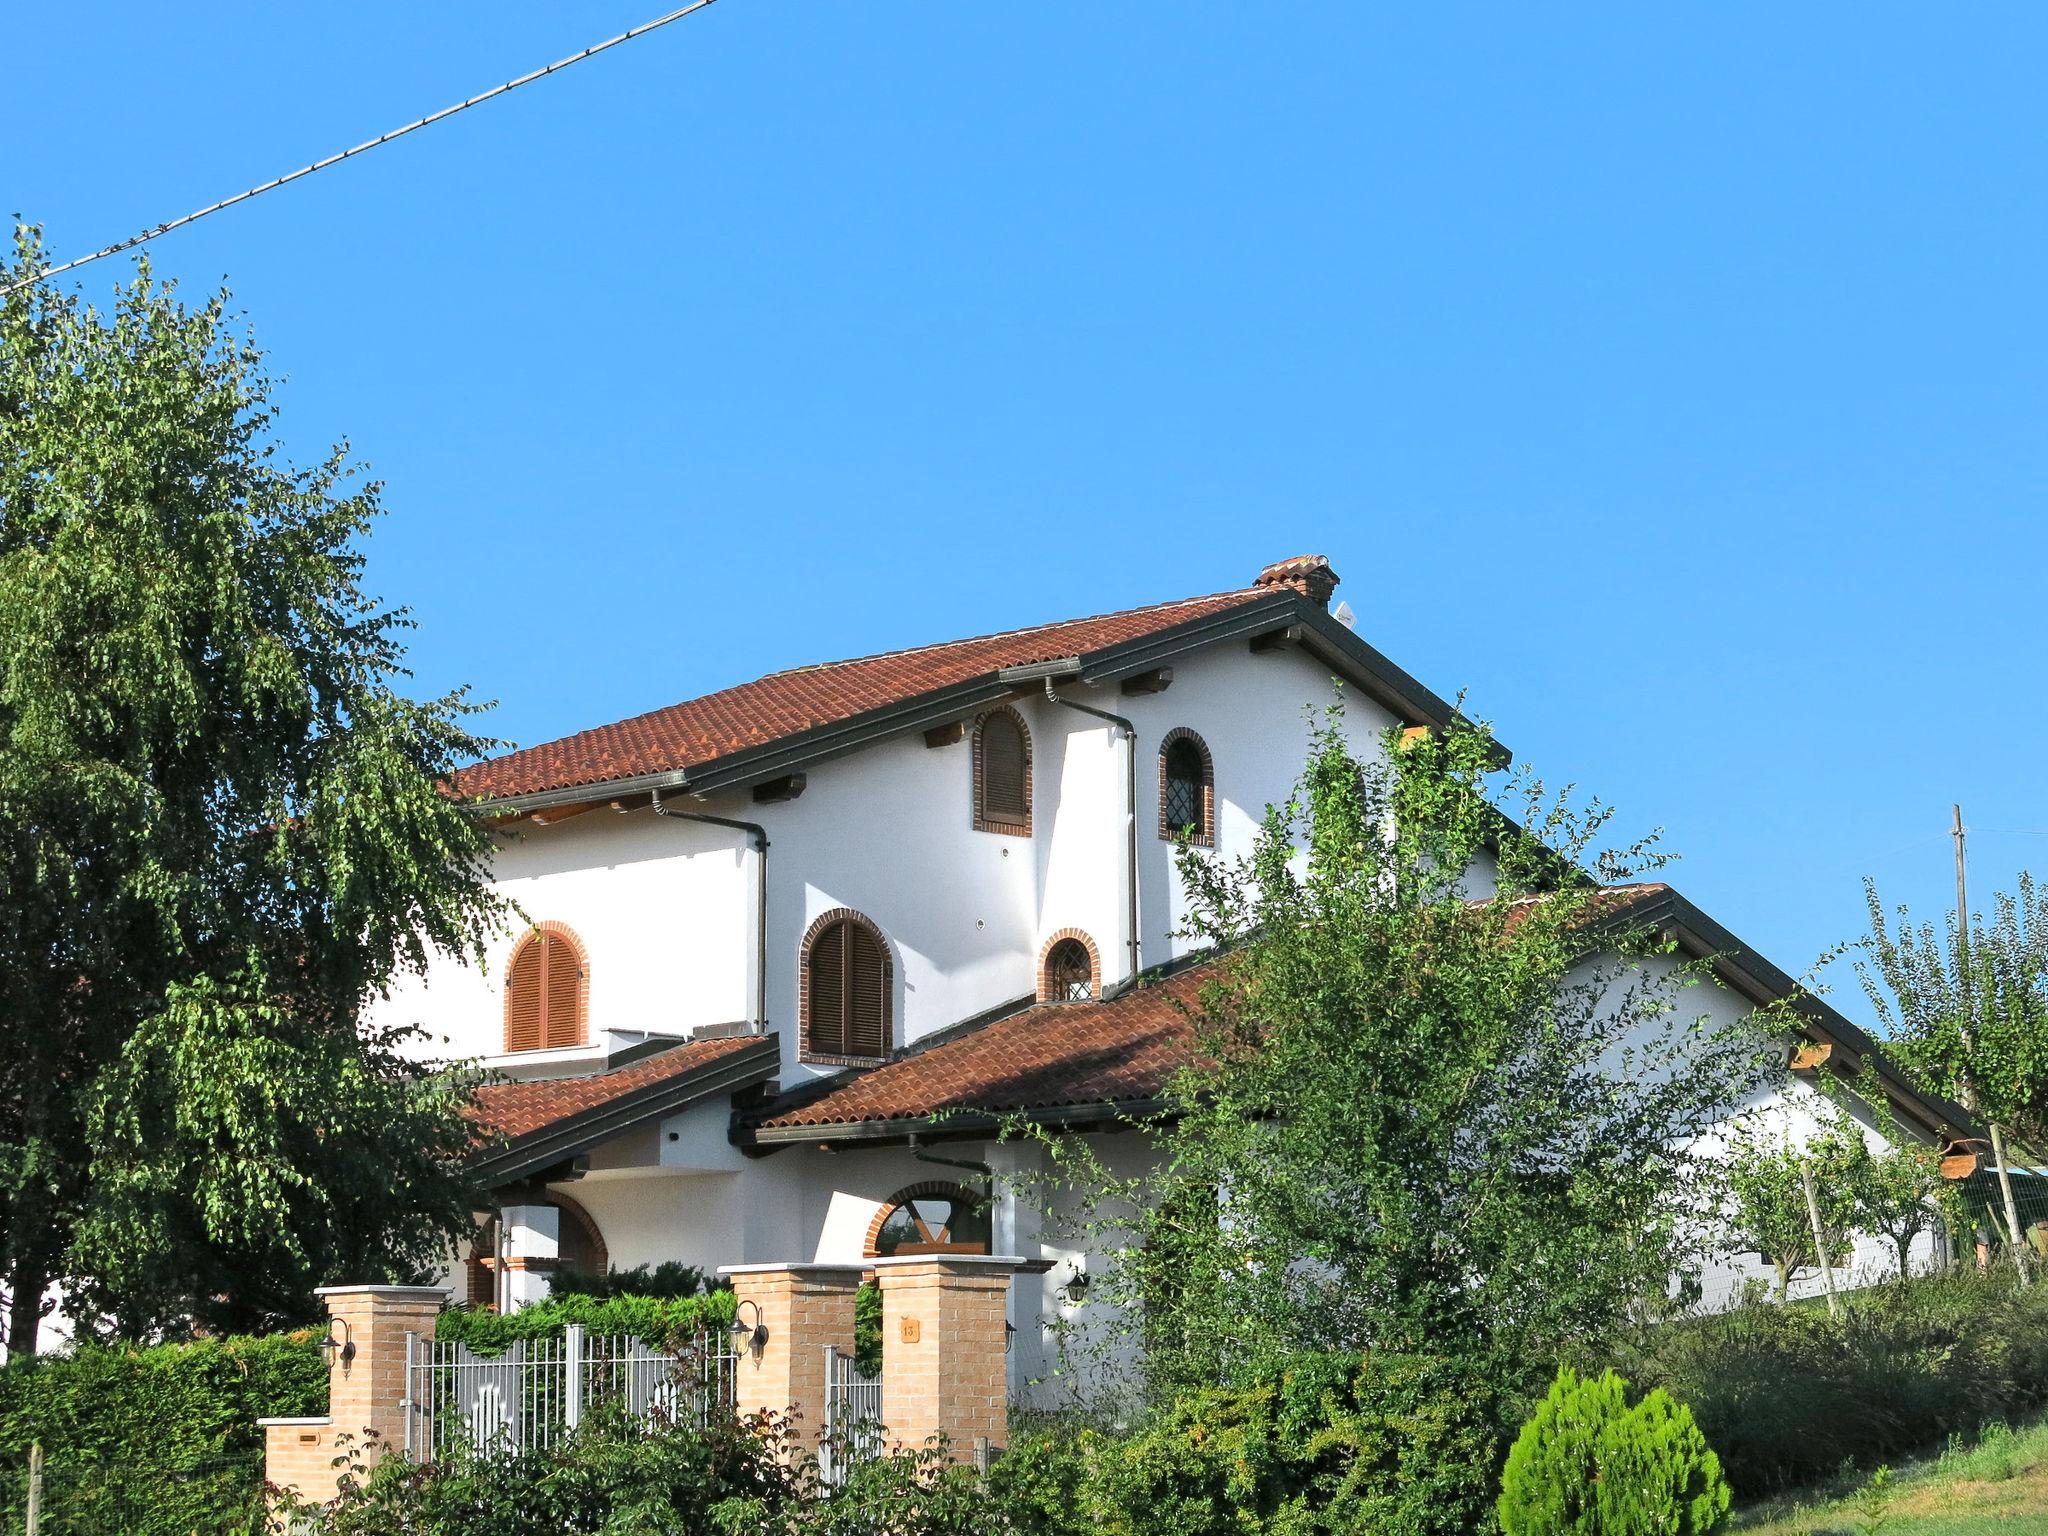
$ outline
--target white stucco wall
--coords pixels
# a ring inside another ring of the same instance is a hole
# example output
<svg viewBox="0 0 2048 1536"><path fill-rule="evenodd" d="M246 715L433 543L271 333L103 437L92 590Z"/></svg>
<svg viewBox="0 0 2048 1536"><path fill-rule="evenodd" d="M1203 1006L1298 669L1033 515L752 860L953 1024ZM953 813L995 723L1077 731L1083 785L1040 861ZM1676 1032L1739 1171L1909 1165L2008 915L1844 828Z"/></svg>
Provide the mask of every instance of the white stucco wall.
<svg viewBox="0 0 2048 1536"><path fill-rule="evenodd" d="M898 1045L1036 992L1039 956L1053 933L1078 928L1095 941L1106 986L1128 975L1126 749L1120 731L1030 692L1014 701L1033 738L1034 824L1030 838L973 830L969 742L931 749L917 732L811 767L807 791L797 800L758 806L742 793L687 806L763 825L770 836L766 1018L783 1039L786 1083L822 1071L798 1060L800 941L819 914L847 906L878 924L893 956L892 1021ZM421 1054L482 1058L522 1076L592 1071L610 1045L754 1018L756 857L744 832L665 818L641 807L623 815L601 808L547 827L522 823L496 856L496 884L528 921L558 921L573 929L588 954L591 1046L579 1051L502 1056L503 974L517 934L499 937L482 972L442 957L424 979L405 979L375 1014L427 1027ZM1137 822L1143 964L1153 967L1189 947L1173 935L1187 919L1170 843L1158 836L1158 751L1172 728L1195 730L1212 751L1216 784L1217 858L1248 853L1268 805L1285 797L1302 767L1309 714L1335 698L1327 667L1294 650L1255 656L1238 640L1175 661L1173 686L1161 694L1124 698L1116 687L1060 684L1062 695L1129 717L1137 728ZM1352 691L1345 693L1347 731L1366 753L1392 717Z"/></svg>

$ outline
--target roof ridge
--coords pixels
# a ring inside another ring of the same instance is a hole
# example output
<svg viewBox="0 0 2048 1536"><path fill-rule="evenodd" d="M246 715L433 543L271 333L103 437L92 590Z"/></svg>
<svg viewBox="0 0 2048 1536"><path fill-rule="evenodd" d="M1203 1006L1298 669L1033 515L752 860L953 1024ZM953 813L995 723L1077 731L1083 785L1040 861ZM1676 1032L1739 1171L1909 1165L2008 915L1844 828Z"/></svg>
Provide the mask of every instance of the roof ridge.
<svg viewBox="0 0 2048 1536"><path fill-rule="evenodd" d="M1241 587L1101 613L1024 626L829 661L797 665L765 674L753 681L824 671L828 669L908 656L993 640L1019 637L1062 628L1212 602L1220 598L1241 595L1248 597L1271 595L1272 588Z"/></svg>

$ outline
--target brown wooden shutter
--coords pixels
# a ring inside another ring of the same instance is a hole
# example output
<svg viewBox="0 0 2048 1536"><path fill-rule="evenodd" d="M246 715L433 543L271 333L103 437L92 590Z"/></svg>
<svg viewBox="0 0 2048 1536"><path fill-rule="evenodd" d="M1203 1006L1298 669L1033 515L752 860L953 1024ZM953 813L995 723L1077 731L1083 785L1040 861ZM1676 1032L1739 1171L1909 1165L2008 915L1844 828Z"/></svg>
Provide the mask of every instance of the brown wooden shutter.
<svg viewBox="0 0 2048 1536"><path fill-rule="evenodd" d="M510 1052L538 1049L544 1042L544 1015L546 995L546 940L536 934L520 945L511 963L506 981L505 1049Z"/></svg>
<svg viewBox="0 0 2048 1536"><path fill-rule="evenodd" d="M845 971L847 937L852 925L844 921L833 923L815 937L809 952L809 1001L806 1049L820 1055L848 1055L845 1007L847 993Z"/></svg>
<svg viewBox="0 0 2048 1536"><path fill-rule="evenodd" d="M574 945L560 936L548 935L541 941L546 957L545 1023L543 1034L547 1048L566 1048L584 1044L582 976L582 967Z"/></svg>
<svg viewBox="0 0 2048 1536"><path fill-rule="evenodd" d="M1025 747L1022 732L1014 718L1004 711L989 715L983 724L981 747L983 814L985 820L1011 825L1023 825L1027 814L1027 788L1025 780Z"/></svg>
<svg viewBox="0 0 2048 1536"><path fill-rule="evenodd" d="M885 1057L889 1047L889 1006L887 968L882 944L875 934L858 925L845 924L849 933L847 993L847 1054L866 1057Z"/></svg>

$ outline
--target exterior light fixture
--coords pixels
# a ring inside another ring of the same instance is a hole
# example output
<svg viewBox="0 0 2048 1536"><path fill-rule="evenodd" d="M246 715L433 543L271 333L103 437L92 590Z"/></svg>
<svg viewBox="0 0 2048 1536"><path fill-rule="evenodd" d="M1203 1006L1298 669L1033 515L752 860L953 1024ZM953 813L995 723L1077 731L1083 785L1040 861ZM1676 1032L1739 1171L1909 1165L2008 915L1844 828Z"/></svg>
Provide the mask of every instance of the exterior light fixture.
<svg viewBox="0 0 2048 1536"><path fill-rule="evenodd" d="M319 1340L317 1346L327 1356L330 1367L338 1359L343 1374L348 1375L357 1351L352 1336L352 1328L345 1318L332 1318L330 1322L326 1335ZM337 1327L341 1333L336 1336Z"/></svg>
<svg viewBox="0 0 2048 1536"><path fill-rule="evenodd" d="M750 1298L738 1303L735 1317L730 1330L734 1338L736 1347L746 1347L758 1358L769 1338L769 1331L762 1319L759 1304ZM749 1324L741 1314L746 1309L752 1309L753 1322Z"/></svg>
<svg viewBox="0 0 2048 1536"><path fill-rule="evenodd" d="M1075 1260L1068 1279L1060 1293L1067 1304L1077 1306L1083 1303L1087 1297L1090 1281L1082 1260Z"/></svg>

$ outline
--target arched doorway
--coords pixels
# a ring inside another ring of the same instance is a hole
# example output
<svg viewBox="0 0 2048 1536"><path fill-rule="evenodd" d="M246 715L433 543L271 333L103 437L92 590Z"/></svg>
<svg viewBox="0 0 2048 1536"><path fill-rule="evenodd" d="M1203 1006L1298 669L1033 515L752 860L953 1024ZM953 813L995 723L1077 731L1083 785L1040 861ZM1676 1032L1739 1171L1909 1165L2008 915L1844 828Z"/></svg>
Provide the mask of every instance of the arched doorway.
<svg viewBox="0 0 2048 1536"><path fill-rule="evenodd" d="M987 1198L977 1191L949 1182L924 1182L899 1191L884 1203L869 1227L865 1256L871 1258L941 1253L989 1254L992 1228Z"/></svg>

